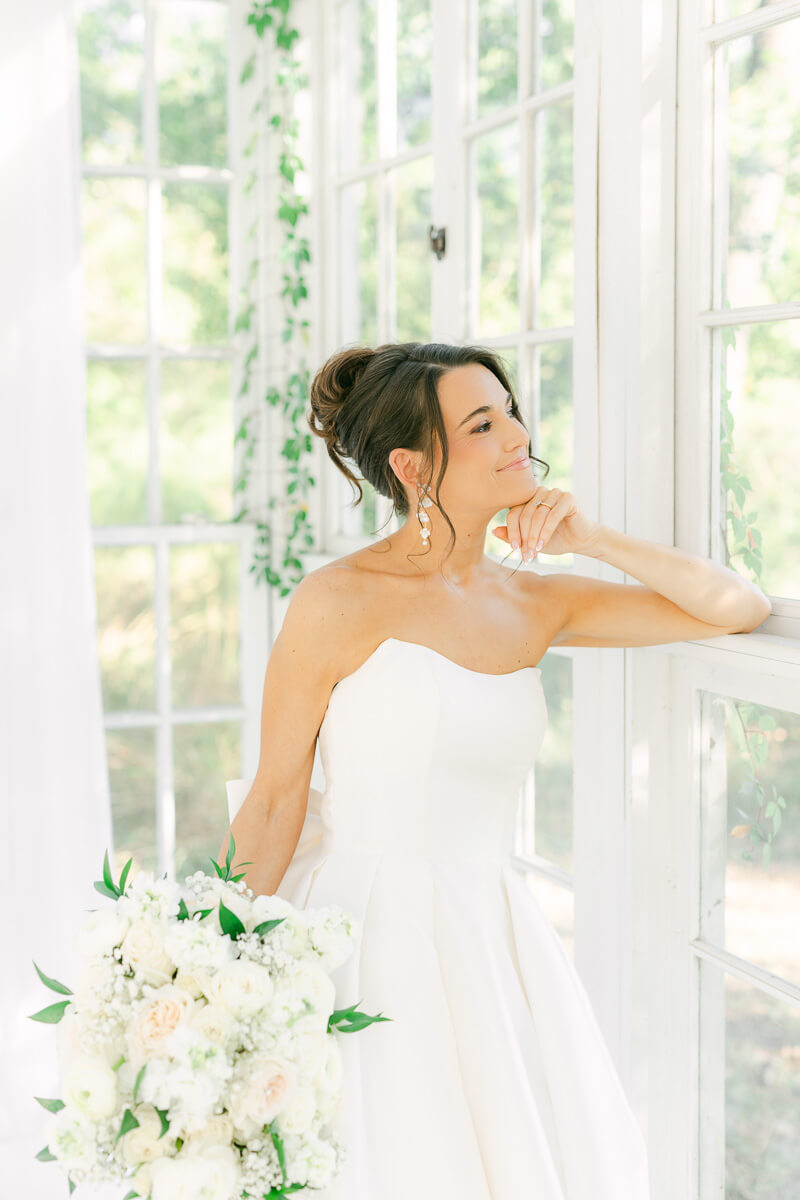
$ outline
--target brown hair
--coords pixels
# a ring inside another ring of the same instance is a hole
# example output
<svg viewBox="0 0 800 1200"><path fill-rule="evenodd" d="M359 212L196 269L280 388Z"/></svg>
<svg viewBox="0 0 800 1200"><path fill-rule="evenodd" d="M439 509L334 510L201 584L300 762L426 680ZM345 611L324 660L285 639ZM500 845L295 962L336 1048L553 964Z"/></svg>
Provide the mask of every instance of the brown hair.
<svg viewBox="0 0 800 1200"><path fill-rule="evenodd" d="M306 414L312 433L324 439L330 459L358 490L357 506L363 498L363 488L345 460L351 460L377 492L393 501L394 511L404 517L409 513L408 497L389 461L390 452L399 446L422 452L429 484L434 462L434 441L438 442L441 452L441 469L435 485L435 500L451 530L450 552L455 542L455 531L449 517L439 502L439 489L448 464L447 435L437 393L438 380L451 369L471 363L481 364L493 373L512 397L512 414L525 426L504 362L498 354L489 348L435 343L406 342L385 344L376 348L355 347L338 350L317 370L310 387L311 414ZM530 439L527 450L533 461L551 470L548 464L532 455Z"/></svg>

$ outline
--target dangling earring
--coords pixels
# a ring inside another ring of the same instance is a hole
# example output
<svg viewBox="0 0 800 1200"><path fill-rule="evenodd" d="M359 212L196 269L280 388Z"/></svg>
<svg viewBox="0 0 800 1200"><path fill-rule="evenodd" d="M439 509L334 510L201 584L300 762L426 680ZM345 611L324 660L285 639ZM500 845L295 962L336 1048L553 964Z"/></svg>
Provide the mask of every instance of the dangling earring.
<svg viewBox="0 0 800 1200"><path fill-rule="evenodd" d="M433 501L427 494L430 490L430 485L422 485L417 483L418 499L417 514L420 526L420 531L424 546L429 545L430 531L430 518L427 513L420 510L431 506Z"/></svg>

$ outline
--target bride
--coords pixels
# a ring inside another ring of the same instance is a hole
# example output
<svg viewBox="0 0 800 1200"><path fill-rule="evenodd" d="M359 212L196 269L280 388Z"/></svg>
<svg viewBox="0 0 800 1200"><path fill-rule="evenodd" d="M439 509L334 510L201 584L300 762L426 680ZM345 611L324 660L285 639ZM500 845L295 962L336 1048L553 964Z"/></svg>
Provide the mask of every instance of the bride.
<svg viewBox="0 0 800 1200"><path fill-rule="evenodd" d="M529 435L501 359L488 348L406 343L340 350L319 369L311 386L309 423L338 469L362 491L349 461L406 520L398 532L309 573L296 588L266 666L258 770L230 826L247 883L256 893L281 894L300 908L337 904L359 918L363 931L356 952L333 974L338 1001L392 1017L340 1040L345 1074L340 1130L348 1151L341 1173L321 1200L523 1200L646 1200L650 1196L645 1143L574 963L509 858L520 788L547 731L547 710L538 664L549 646L638 646L752 630L767 617L770 602L757 587L727 568L670 547L627 536L584 516L571 493L537 483ZM492 528L529 565L541 550L598 557L641 581L639 586L508 568L484 554L487 526L507 508L506 523ZM309 786L318 739L326 783L324 795Z"/></svg>

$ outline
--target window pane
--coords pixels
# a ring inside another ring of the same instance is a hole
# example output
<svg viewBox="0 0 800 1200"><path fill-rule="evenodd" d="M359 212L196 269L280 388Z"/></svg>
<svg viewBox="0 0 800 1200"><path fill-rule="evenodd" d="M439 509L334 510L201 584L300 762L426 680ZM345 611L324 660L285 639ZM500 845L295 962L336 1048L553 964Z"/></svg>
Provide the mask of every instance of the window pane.
<svg viewBox="0 0 800 1200"><path fill-rule="evenodd" d="M702 764L702 860L700 930L702 938L795 983L800 982L800 813L795 802L796 781L800 773L800 717L795 714L725 696L703 693L707 749Z"/></svg>
<svg viewBox="0 0 800 1200"><path fill-rule="evenodd" d="M187 345L224 344L228 339L228 190L225 185L190 183L165 183L163 193L163 228L164 296L162 341Z"/></svg>
<svg viewBox="0 0 800 1200"><path fill-rule="evenodd" d="M572 103L564 103L545 109L537 115L535 127L540 166L539 179L540 236L529 239L535 254L538 250L539 262L534 262L532 277L539 280L537 329L572 325L573 319L574 236L573 231L573 157Z"/></svg>
<svg viewBox="0 0 800 1200"><path fill-rule="evenodd" d="M715 223L722 235L713 239L714 247L719 246L722 259L714 264L720 308L795 301L800 287L800 173L797 169L798 113L800 109L800 18L722 44L714 53L716 95L728 97L727 107L717 112L716 147L721 162L713 170L719 189L714 202Z"/></svg>
<svg viewBox="0 0 800 1200"><path fill-rule="evenodd" d="M225 780L239 777L241 772L241 725L238 720L194 725L178 725L174 727L174 772L176 819L175 878L180 881L196 870L213 871L208 858L216 858L229 826ZM246 859L237 849L233 865Z"/></svg>
<svg viewBox="0 0 800 1200"><path fill-rule="evenodd" d="M157 871L156 839L155 730L151 728L109 729L106 733L106 743L114 836L113 873L118 881L122 869L129 858L135 858L130 870L131 877L140 870Z"/></svg>
<svg viewBox="0 0 800 1200"><path fill-rule="evenodd" d="M170 594L170 645L172 668L172 701L175 708L241 703L239 657L239 547L237 543L174 546L170 548L169 584Z"/></svg>
<svg viewBox="0 0 800 1200"><path fill-rule="evenodd" d="M714 19L718 21L750 13L762 7L781 2L783 0L715 0L714 9Z"/></svg>
<svg viewBox="0 0 800 1200"><path fill-rule="evenodd" d="M700 960L701 1001L700 1108L702 1127L699 1143L703 1197L715 1195L728 1200L770 1200L800 1196L800 1156L797 1151L797 1121L800 1110L800 1011L731 975L723 976L716 964Z"/></svg>
<svg viewBox="0 0 800 1200"><path fill-rule="evenodd" d="M345 172L378 158L377 120L378 100L376 61L377 44L376 9L375 0L345 0L337 8L336 60L339 65L337 109L338 153L339 170Z"/></svg>
<svg viewBox="0 0 800 1200"><path fill-rule="evenodd" d="M571 79L574 74L574 45L575 5L574 0L543 0L540 29L541 79L538 90L545 90L559 85Z"/></svg>
<svg viewBox="0 0 800 1200"><path fill-rule="evenodd" d="M533 788L530 777L524 786L520 803L513 852L523 858L541 857L569 872L573 871L573 806L572 661L566 655L545 655L541 663L548 715L548 734L542 746L533 771Z"/></svg>
<svg viewBox="0 0 800 1200"><path fill-rule="evenodd" d="M89 343L142 343L146 335L145 236L145 181L131 178L84 178L83 185L84 266L86 287L86 336Z"/></svg>
<svg viewBox="0 0 800 1200"><path fill-rule="evenodd" d="M93 164L130 164L142 162L142 99L144 64L144 19L141 0L77 0L74 11L79 55L82 152L84 161Z"/></svg>
<svg viewBox="0 0 800 1200"><path fill-rule="evenodd" d="M98 646L104 711L153 711L155 707L154 551L151 546L117 547L97 546L94 553L98 632Z"/></svg>
<svg viewBox="0 0 800 1200"><path fill-rule="evenodd" d="M373 177L342 189L340 195L340 259L338 272L340 304L340 344L357 343L374 346L378 343L378 272L379 262L377 225L378 221L377 180Z"/></svg>
<svg viewBox="0 0 800 1200"><path fill-rule="evenodd" d="M471 241L476 256L471 273L479 292L476 335L483 337L507 334L519 328L518 255L519 125L513 122L478 138L473 147L477 196L474 200L473 221L477 221Z"/></svg>
<svg viewBox="0 0 800 1200"><path fill-rule="evenodd" d="M518 0L475 0L474 8L477 18L476 42L477 64L477 117L482 117L505 106L516 102L518 86L517 71L517 49L518 37L517 26Z"/></svg>
<svg viewBox="0 0 800 1200"><path fill-rule="evenodd" d="M719 508L723 517L711 525L720 532L716 535L715 556L758 584L766 594L777 597L800 598L800 506L798 502L797 465L800 460L800 321L782 321L715 330L712 344L719 386L720 442Z"/></svg>
<svg viewBox="0 0 800 1200"><path fill-rule="evenodd" d="M204 0L171 0L158 8L156 23L156 58L159 95L160 140L159 151L161 165L196 164L217 167L227 166L227 103L228 5Z"/></svg>
<svg viewBox="0 0 800 1200"><path fill-rule="evenodd" d="M87 363L87 419L88 465L92 520L94 526L147 522L147 505L148 436L146 401L146 368L143 360L116 361L91 359Z"/></svg>
<svg viewBox="0 0 800 1200"><path fill-rule="evenodd" d="M229 522L232 516L233 460L233 422L230 389L230 367L227 361L163 361L162 369L160 465L162 473L162 508L164 522L180 522L187 518Z"/></svg>
<svg viewBox="0 0 800 1200"><path fill-rule="evenodd" d="M432 157L426 156L401 167L391 173L391 182L395 188L394 222L396 231L396 341L430 340L432 313L432 253L429 240L432 206Z"/></svg>
<svg viewBox="0 0 800 1200"><path fill-rule="evenodd" d="M426 143L431 137L431 85L432 31L431 0L397 0L397 152Z"/></svg>

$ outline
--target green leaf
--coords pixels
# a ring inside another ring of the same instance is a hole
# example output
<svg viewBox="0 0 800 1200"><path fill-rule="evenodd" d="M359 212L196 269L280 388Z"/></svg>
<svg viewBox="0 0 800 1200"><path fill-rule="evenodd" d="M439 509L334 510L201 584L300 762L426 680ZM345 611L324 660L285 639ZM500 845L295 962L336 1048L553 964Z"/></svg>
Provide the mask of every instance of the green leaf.
<svg viewBox="0 0 800 1200"><path fill-rule="evenodd" d="M170 1123L168 1119L168 1109L163 1110L156 1108L156 1112L158 1113L161 1123L161 1132L159 1136L159 1140L167 1133L170 1127Z"/></svg>
<svg viewBox="0 0 800 1200"><path fill-rule="evenodd" d="M127 1107L124 1112L120 1128L116 1137L115 1141L133 1129L139 1127L139 1121Z"/></svg>
<svg viewBox="0 0 800 1200"><path fill-rule="evenodd" d="M110 867L109 860L108 851L107 849L104 856L103 873L103 880L109 890L117 897L119 892L114 882Z"/></svg>
<svg viewBox="0 0 800 1200"><path fill-rule="evenodd" d="M64 1014L66 1008L71 1002L67 1000L49 1006L35 1013L30 1015L30 1019L39 1021L45 1023L55 1024L60 1022Z"/></svg>
<svg viewBox="0 0 800 1200"><path fill-rule="evenodd" d="M225 879L225 873L219 865L214 858L210 858L210 860L218 877Z"/></svg>
<svg viewBox="0 0 800 1200"><path fill-rule="evenodd" d="M65 1106L63 1101L59 1099L47 1099L39 1097L34 1097L42 1107L53 1113L60 1111Z"/></svg>
<svg viewBox="0 0 800 1200"><path fill-rule="evenodd" d="M226 858L226 866L228 874L230 873L231 865L233 859L233 855L235 851L235 840L231 829L229 832L229 843Z"/></svg>
<svg viewBox="0 0 800 1200"><path fill-rule="evenodd" d="M130 868L134 858L130 858L126 863L124 867L120 878L119 889L120 894L124 893L127 879Z"/></svg>
<svg viewBox="0 0 800 1200"><path fill-rule="evenodd" d="M106 885L99 881L95 881L93 886L100 894L117 901L118 897L117 891L108 889Z"/></svg>
<svg viewBox="0 0 800 1200"><path fill-rule="evenodd" d="M263 937L279 924L283 922L286 918L278 918L265 921L261 923L254 928L254 932Z"/></svg>
<svg viewBox="0 0 800 1200"><path fill-rule="evenodd" d="M182 921L190 918L190 913L182 896L179 901L179 908L177 916L177 920Z"/></svg>
<svg viewBox="0 0 800 1200"><path fill-rule="evenodd" d="M75 1191L76 1185L70 1177L68 1177L69 1191L70 1195Z"/></svg>
<svg viewBox="0 0 800 1200"><path fill-rule="evenodd" d="M138 1092L141 1080L146 1069L147 1064L145 1063L140 1069L137 1074L133 1090L133 1098L135 1104L138 1100Z"/></svg>
<svg viewBox="0 0 800 1200"><path fill-rule="evenodd" d="M48 1147L46 1146L35 1155L36 1159L43 1162L56 1161L56 1157L50 1152Z"/></svg>
<svg viewBox="0 0 800 1200"><path fill-rule="evenodd" d="M344 1009L334 1010L328 1020L328 1030L335 1029L341 1032L356 1032L376 1022L394 1020L378 1014L374 1016L360 1012L355 1012L360 1001Z"/></svg>
<svg viewBox="0 0 800 1200"><path fill-rule="evenodd" d="M245 927L236 914L226 907L222 901L220 901L219 908L219 918L222 931L234 940L245 932Z"/></svg>
<svg viewBox="0 0 800 1200"><path fill-rule="evenodd" d="M66 995L73 995L72 991L67 986L52 978L45 975L34 961L32 960L35 968L42 982L49 988L58 993Z"/></svg>

